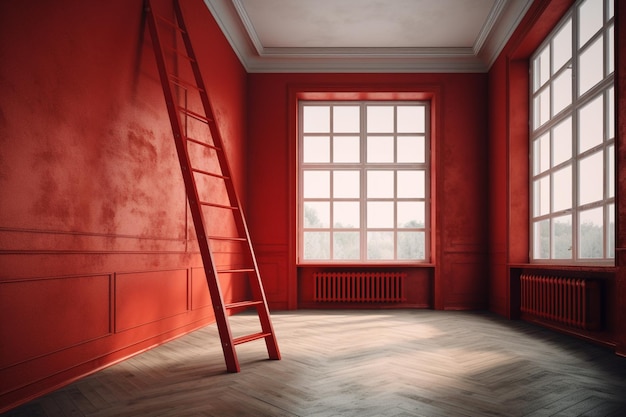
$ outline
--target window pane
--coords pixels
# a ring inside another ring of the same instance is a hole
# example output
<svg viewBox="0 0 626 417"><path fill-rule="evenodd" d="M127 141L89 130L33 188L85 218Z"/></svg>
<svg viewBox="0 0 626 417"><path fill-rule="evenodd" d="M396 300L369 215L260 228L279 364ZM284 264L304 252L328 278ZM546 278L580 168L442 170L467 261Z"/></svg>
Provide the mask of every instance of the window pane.
<svg viewBox="0 0 626 417"><path fill-rule="evenodd" d="M338 163L356 163L360 162L360 140L358 136L335 136L333 139L333 162Z"/></svg>
<svg viewBox="0 0 626 417"><path fill-rule="evenodd" d="M360 194L360 171L342 171L333 171L333 198L359 198Z"/></svg>
<svg viewBox="0 0 626 417"><path fill-rule="evenodd" d="M615 102L614 89L613 87L607 90L608 100L608 130L607 139L613 139L615 136Z"/></svg>
<svg viewBox="0 0 626 417"><path fill-rule="evenodd" d="M534 99L534 121L533 125L535 128L539 127L549 120L550 116L550 89L548 86L543 92Z"/></svg>
<svg viewBox="0 0 626 417"><path fill-rule="evenodd" d="M304 259L311 260L319 260L330 259L330 232L303 232L303 238L304 244L303 253Z"/></svg>
<svg viewBox="0 0 626 417"><path fill-rule="evenodd" d="M394 202L367 202L367 228L394 228Z"/></svg>
<svg viewBox="0 0 626 417"><path fill-rule="evenodd" d="M412 260L423 259L425 258L425 232L398 232L397 237L397 241L398 259Z"/></svg>
<svg viewBox="0 0 626 417"><path fill-rule="evenodd" d="M568 160L572 157L572 120L569 116L567 119L555 127L552 132L553 146L553 166L556 166Z"/></svg>
<svg viewBox="0 0 626 417"><path fill-rule="evenodd" d="M370 260L388 260L394 258L394 232L367 232L367 258Z"/></svg>
<svg viewBox="0 0 626 417"><path fill-rule="evenodd" d="M552 237L553 247L553 258L558 259L572 259L573 255L572 250L572 222L571 215L567 215L565 216L555 217L553 221L553 233Z"/></svg>
<svg viewBox="0 0 626 417"><path fill-rule="evenodd" d="M333 258L340 260L358 260L360 257L360 232L335 232L333 235Z"/></svg>
<svg viewBox="0 0 626 417"><path fill-rule="evenodd" d="M607 148L608 160L608 171L607 175L608 179L608 198L611 198L615 196L615 174L614 176L615 171L614 150L614 146L610 146Z"/></svg>
<svg viewBox="0 0 626 417"><path fill-rule="evenodd" d="M534 216L538 216L548 214L550 210L550 177L546 177L534 181L534 195L533 193L534 208L533 212Z"/></svg>
<svg viewBox="0 0 626 417"><path fill-rule="evenodd" d="M303 106L303 131L306 133L323 133L330 132L330 108L327 106Z"/></svg>
<svg viewBox="0 0 626 417"><path fill-rule="evenodd" d="M357 106L333 106L333 131L337 133L358 133L360 130L360 108Z"/></svg>
<svg viewBox="0 0 626 417"><path fill-rule="evenodd" d="M553 110L554 114L557 114L572 103L572 69L566 69L553 81L553 99L554 103Z"/></svg>
<svg viewBox="0 0 626 417"><path fill-rule="evenodd" d="M572 56L572 20L570 18L553 39L553 68L552 73L554 74L570 60Z"/></svg>
<svg viewBox="0 0 626 417"><path fill-rule="evenodd" d="M615 258L615 207L613 203L608 206L608 225L607 248L607 257L611 258Z"/></svg>
<svg viewBox="0 0 626 417"><path fill-rule="evenodd" d="M425 133L425 108L422 106L401 106L397 108L397 132L402 133Z"/></svg>
<svg viewBox="0 0 626 417"><path fill-rule="evenodd" d="M391 106L367 106L367 133L389 133L394 132L394 108Z"/></svg>
<svg viewBox="0 0 626 417"><path fill-rule="evenodd" d="M599 96L579 111L579 154L599 144L603 141L603 127L604 123L603 110L603 96Z"/></svg>
<svg viewBox="0 0 626 417"><path fill-rule="evenodd" d="M425 172L416 170L412 171L403 170L397 172L397 180L398 184L397 195L398 198L423 198L425 195Z"/></svg>
<svg viewBox="0 0 626 417"><path fill-rule="evenodd" d="M603 228L603 208L596 208L594 209L580 212L579 237L579 256L582 258L603 258L603 243L604 239Z"/></svg>
<svg viewBox="0 0 626 417"><path fill-rule="evenodd" d="M397 163L425 163L425 138L422 136L401 136L397 138Z"/></svg>
<svg viewBox="0 0 626 417"><path fill-rule="evenodd" d="M369 136L367 139L367 162L374 163L394 162L394 139L390 136Z"/></svg>
<svg viewBox="0 0 626 417"><path fill-rule="evenodd" d="M550 138L548 132L539 138L535 140L533 153L534 157L534 174L538 174L547 170L550 168Z"/></svg>
<svg viewBox="0 0 626 417"><path fill-rule="evenodd" d="M564 210L572 207L572 170L570 165L569 165L557 171L553 175L553 212Z"/></svg>
<svg viewBox="0 0 626 417"><path fill-rule="evenodd" d="M550 255L550 224L549 220L542 220L544 221L535 222L533 230L533 249L534 259L549 259Z"/></svg>
<svg viewBox="0 0 626 417"><path fill-rule="evenodd" d="M586 0L580 5L579 12L579 47L583 46L603 25L603 0Z"/></svg>
<svg viewBox="0 0 626 417"><path fill-rule="evenodd" d="M367 198L394 198L394 171L367 171Z"/></svg>
<svg viewBox="0 0 626 417"><path fill-rule="evenodd" d="M423 228L425 225L425 202L397 202L397 228Z"/></svg>
<svg viewBox="0 0 626 417"><path fill-rule="evenodd" d="M609 27L607 37L608 35L608 60L607 75L613 72L614 72L614 54L612 53L614 50L614 25Z"/></svg>
<svg viewBox="0 0 626 417"><path fill-rule="evenodd" d="M305 198L330 198L330 171L304 171L303 176L303 184L304 190L303 194Z"/></svg>
<svg viewBox="0 0 626 417"><path fill-rule="evenodd" d="M604 195L604 175L603 152L596 152L590 156L580 160L579 165L579 205L590 203L596 201L602 200Z"/></svg>
<svg viewBox="0 0 626 417"><path fill-rule="evenodd" d="M305 136L303 140L303 162L308 163L322 163L330 161L330 138L327 136L320 137L314 136Z"/></svg>
<svg viewBox="0 0 626 417"><path fill-rule="evenodd" d="M580 61L578 74L579 88L579 96L581 96L587 91L603 79L604 75L603 56L603 38L599 37L590 47L580 54L579 61Z"/></svg>
<svg viewBox="0 0 626 417"><path fill-rule="evenodd" d="M304 202L304 228L328 228L330 224L330 202Z"/></svg>
<svg viewBox="0 0 626 417"><path fill-rule="evenodd" d="M547 45L541 53L535 58L534 63L534 68L533 72L534 76L534 87L533 91L537 91L540 87L546 83L550 76L550 45Z"/></svg>
<svg viewBox="0 0 626 417"><path fill-rule="evenodd" d="M358 201L354 202L333 202L333 227L338 228L360 228L360 205Z"/></svg>

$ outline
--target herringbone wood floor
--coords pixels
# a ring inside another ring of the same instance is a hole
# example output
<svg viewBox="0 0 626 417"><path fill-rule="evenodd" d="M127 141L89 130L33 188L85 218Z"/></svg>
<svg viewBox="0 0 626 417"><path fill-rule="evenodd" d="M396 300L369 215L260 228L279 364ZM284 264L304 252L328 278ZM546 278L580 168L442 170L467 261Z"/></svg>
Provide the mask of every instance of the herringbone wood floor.
<svg viewBox="0 0 626 417"><path fill-rule="evenodd" d="M226 373L215 324L200 330L99 372L53 393L9 412L10 416L355 416L626 416L626 360L603 348L521 322L512 322L484 313L419 310L363 310L357 311L302 311L273 313L273 321L283 357L282 361L269 361L262 340L237 347L243 372L236 374ZM258 321L255 315L243 314L232 318L235 333L255 330Z"/></svg>

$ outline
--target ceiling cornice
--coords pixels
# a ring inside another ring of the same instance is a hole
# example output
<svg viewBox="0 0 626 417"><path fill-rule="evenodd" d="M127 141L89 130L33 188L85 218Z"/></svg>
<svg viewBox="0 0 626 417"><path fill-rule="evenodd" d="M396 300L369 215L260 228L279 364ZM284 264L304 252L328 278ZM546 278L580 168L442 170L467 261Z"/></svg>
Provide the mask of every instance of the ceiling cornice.
<svg viewBox="0 0 626 417"><path fill-rule="evenodd" d="M487 72L495 60L530 6L533 0L496 0L472 48L265 48L260 41L248 16L240 0L204 0L205 3L246 70L250 73L354 72L422 73L427 72Z"/></svg>

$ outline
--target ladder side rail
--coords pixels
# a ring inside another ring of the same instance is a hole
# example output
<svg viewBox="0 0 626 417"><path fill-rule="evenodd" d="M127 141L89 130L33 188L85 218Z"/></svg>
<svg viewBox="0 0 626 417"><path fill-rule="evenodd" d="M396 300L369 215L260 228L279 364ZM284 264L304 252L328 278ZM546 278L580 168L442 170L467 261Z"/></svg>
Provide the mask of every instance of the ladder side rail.
<svg viewBox="0 0 626 417"><path fill-rule="evenodd" d="M257 286L253 289L257 296L263 301L263 305L258 307L257 310L263 309L263 315L259 314L263 331L274 335L273 327L269 317L269 311L265 294L259 274L258 266L252 245L243 210L239 199L236 193L230 169L225 153L226 152L223 141L215 120L213 111L198 63L198 61L193 50L187 28L185 24L181 7L179 1L174 1L175 5L176 16L183 33L183 39L187 53L191 59L191 64L196 82L200 91L201 100L207 116L209 120L209 126L213 140L215 145L221 149L221 152L217 152L217 156L222 173L229 177L230 181L225 181L227 192L231 205L238 207L239 215L235 214L235 220L239 235L246 237L247 243L247 249L255 270L255 274L254 285ZM272 359L279 359L280 355L277 344L273 336L272 340L266 339L268 350Z"/></svg>
<svg viewBox="0 0 626 417"><path fill-rule="evenodd" d="M197 189L190 166L187 148L184 143L180 118L173 94L168 74L162 46L160 39L155 16L150 1L147 2L148 24L155 52L156 59L165 97L168 113L172 127L177 151L185 185L190 208L208 284L210 296L214 309L221 342L228 370L232 372L239 372L239 367L232 343L233 338L229 323L226 318L226 312L215 266L211 260L212 256L204 226L204 220Z"/></svg>
<svg viewBox="0 0 626 417"><path fill-rule="evenodd" d="M220 149L216 154L222 173L231 180L225 181L228 198L231 205L239 208L241 216L235 216L239 235L246 238L250 243L250 238L245 219L241 203L236 193L230 167L226 157L226 152L223 140L219 130L215 119L212 105L211 105L201 72L190 39L186 25L185 25L182 11L179 1L174 1L175 5L176 16L183 33L182 37L185 44L186 51L191 59L191 65L197 85L199 89L201 101L206 115L209 120L208 124L213 140L215 146Z"/></svg>

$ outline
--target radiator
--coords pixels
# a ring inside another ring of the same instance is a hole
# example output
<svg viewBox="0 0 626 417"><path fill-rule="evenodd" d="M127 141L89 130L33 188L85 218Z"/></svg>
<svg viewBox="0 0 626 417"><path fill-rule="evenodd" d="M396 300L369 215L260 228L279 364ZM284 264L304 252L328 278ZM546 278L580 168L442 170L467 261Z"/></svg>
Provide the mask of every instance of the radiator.
<svg viewBox="0 0 626 417"><path fill-rule="evenodd" d="M404 293L406 273L396 272L358 272L322 272L314 273L315 287L315 293L314 300L320 302L388 302L395 303L402 302L406 300Z"/></svg>
<svg viewBox="0 0 626 417"><path fill-rule="evenodd" d="M548 321L574 328L589 330L595 330L601 327L601 293L598 281L584 278L573 278L528 274L521 274L521 312Z"/></svg>

